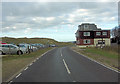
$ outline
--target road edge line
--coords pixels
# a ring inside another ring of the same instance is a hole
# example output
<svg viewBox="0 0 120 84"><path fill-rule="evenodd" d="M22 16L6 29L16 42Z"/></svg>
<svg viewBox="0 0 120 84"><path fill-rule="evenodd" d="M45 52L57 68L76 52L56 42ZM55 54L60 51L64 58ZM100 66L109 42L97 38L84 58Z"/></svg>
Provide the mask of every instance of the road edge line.
<svg viewBox="0 0 120 84"><path fill-rule="evenodd" d="M106 66L106 65L99 62L95 60L94 59L82 54L70 48L71 50L84 57L100 65L106 68L115 72L120 73L119 71L115 70L110 67Z"/></svg>
<svg viewBox="0 0 120 84"><path fill-rule="evenodd" d="M8 79L5 81L3 82L7 82L10 83L11 81L14 82L12 80L19 74L24 71L25 68L31 66L33 64L33 62L35 59L33 61L28 64L17 72L17 73L13 75ZM47 53L55 49L54 47L53 49L51 49L46 52L45 52L42 54L36 58L37 59L39 57L40 58L46 54ZM31 64L31 65L30 65L30 64Z"/></svg>

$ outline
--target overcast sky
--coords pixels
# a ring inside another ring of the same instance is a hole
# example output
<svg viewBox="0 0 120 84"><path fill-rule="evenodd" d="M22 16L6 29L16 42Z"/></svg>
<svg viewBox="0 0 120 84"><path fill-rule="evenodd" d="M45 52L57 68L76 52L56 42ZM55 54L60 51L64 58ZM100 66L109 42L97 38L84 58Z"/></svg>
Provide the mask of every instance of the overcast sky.
<svg viewBox="0 0 120 84"><path fill-rule="evenodd" d="M54 39L58 41L75 41L75 33L78 28L78 25L82 23L95 23L99 28L106 29L111 29L117 25L118 25L118 3L116 2L2 2L2 22L1 21L2 25L2 34L0 34L0 36L19 37L43 37L50 38Z"/></svg>

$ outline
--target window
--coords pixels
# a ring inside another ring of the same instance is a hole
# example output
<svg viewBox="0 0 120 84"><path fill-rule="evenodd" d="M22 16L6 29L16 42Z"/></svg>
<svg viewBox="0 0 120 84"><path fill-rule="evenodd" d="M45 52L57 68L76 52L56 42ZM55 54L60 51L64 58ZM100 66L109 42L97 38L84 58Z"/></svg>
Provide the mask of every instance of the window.
<svg viewBox="0 0 120 84"><path fill-rule="evenodd" d="M19 45L19 47L25 47L25 45Z"/></svg>
<svg viewBox="0 0 120 84"><path fill-rule="evenodd" d="M105 44L105 40L101 41L103 40L98 40L98 44Z"/></svg>
<svg viewBox="0 0 120 84"><path fill-rule="evenodd" d="M11 45L8 46L11 48L17 48L15 46Z"/></svg>
<svg viewBox="0 0 120 84"><path fill-rule="evenodd" d="M90 32L84 32L84 36L90 36Z"/></svg>
<svg viewBox="0 0 120 84"><path fill-rule="evenodd" d="M107 32L103 32L102 34L106 36L107 34Z"/></svg>
<svg viewBox="0 0 120 84"><path fill-rule="evenodd" d="M2 45L2 47L7 47L8 48L10 46L6 45Z"/></svg>
<svg viewBox="0 0 120 84"><path fill-rule="evenodd" d="M100 36L101 34L101 32L96 32L96 36Z"/></svg>
<svg viewBox="0 0 120 84"><path fill-rule="evenodd" d="M90 40L83 40L83 43L86 44L90 44Z"/></svg>

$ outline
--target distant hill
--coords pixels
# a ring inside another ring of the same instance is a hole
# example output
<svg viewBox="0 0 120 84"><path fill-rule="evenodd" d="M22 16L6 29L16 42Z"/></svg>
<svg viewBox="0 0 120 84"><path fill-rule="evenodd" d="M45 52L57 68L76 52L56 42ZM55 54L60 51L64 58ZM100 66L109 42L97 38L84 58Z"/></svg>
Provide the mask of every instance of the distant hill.
<svg viewBox="0 0 120 84"><path fill-rule="evenodd" d="M71 43L69 42L59 42L53 39L49 38L36 38L38 37L32 38L28 38L26 37L22 38L18 38L6 37L2 37L2 42L9 43L13 43L17 45L17 44L22 43L37 43L46 44L50 44L63 45L71 45Z"/></svg>

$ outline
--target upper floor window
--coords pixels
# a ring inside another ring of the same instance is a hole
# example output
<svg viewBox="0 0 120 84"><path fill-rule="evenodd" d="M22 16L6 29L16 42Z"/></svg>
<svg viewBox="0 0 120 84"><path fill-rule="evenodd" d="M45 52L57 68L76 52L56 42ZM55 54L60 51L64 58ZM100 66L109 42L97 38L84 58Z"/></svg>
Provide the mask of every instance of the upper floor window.
<svg viewBox="0 0 120 84"><path fill-rule="evenodd" d="M102 35L106 36L107 34L107 32L103 32Z"/></svg>
<svg viewBox="0 0 120 84"><path fill-rule="evenodd" d="M96 32L96 36L100 36L101 34L101 32Z"/></svg>
<svg viewBox="0 0 120 84"><path fill-rule="evenodd" d="M86 44L90 44L90 40L83 40L83 43Z"/></svg>
<svg viewBox="0 0 120 84"><path fill-rule="evenodd" d="M90 36L90 32L84 32L84 36Z"/></svg>

